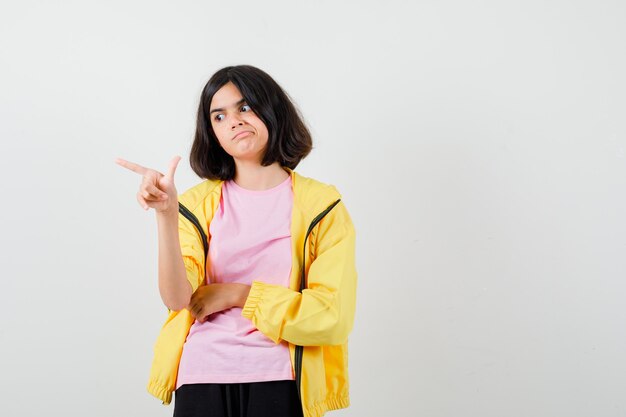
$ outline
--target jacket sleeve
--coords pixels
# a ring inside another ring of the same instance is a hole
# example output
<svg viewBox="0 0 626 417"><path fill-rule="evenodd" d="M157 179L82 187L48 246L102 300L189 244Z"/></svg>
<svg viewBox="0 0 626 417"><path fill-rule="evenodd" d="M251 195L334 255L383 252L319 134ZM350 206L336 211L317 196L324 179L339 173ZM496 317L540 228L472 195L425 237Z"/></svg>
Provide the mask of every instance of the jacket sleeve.
<svg viewBox="0 0 626 417"><path fill-rule="evenodd" d="M301 293L282 286L254 281L242 312L243 316L249 318L259 330L276 343L282 340L298 345L307 346L339 345L345 343L353 326L355 310L357 273L355 263L355 229L343 202L341 202L320 221L317 236L310 235L309 239L317 242L315 246L316 256L309 268L307 276L307 288Z"/></svg>

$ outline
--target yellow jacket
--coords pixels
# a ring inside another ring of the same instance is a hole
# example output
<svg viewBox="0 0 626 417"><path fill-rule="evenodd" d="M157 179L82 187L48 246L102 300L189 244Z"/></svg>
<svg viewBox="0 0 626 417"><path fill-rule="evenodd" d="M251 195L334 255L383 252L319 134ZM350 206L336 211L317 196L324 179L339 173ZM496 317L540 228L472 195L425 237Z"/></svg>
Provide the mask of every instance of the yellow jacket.
<svg viewBox="0 0 626 417"><path fill-rule="evenodd" d="M289 288L254 281L242 312L243 316L251 320L256 328L277 344L283 339L289 343L292 367L298 384L305 417L319 417L329 410L344 408L349 405L348 354L348 336L353 326L356 299L355 230L350 217L335 187L304 177L286 168L290 172L294 193L291 225L292 247L292 265ZM186 308L179 311L170 311L154 346L154 356L147 388L149 393L162 400L165 405L170 404L176 383L179 362L186 337L194 319ZM208 227L219 204L222 182L207 180L179 195L179 202L195 215L209 241ZM179 219L180 244L188 278L194 291L204 282L205 254L202 240L193 223L181 215ZM305 277L305 289L300 292L301 275Z"/></svg>

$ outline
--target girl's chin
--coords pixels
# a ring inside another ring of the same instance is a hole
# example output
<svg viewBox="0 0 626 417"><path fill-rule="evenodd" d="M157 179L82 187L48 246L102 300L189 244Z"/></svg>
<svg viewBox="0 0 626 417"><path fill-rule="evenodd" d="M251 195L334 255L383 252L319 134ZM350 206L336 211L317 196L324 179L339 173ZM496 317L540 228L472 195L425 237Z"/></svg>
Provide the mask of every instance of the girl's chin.
<svg viewBox="0 0 626 417"><path fill-rule="evenodd" d="M230 155L237 161L240 162L248 163L253 162L261 164L260 163L261 155L257 152L251 152L249 153L243 152L239 153L235 153Z"/></svg>

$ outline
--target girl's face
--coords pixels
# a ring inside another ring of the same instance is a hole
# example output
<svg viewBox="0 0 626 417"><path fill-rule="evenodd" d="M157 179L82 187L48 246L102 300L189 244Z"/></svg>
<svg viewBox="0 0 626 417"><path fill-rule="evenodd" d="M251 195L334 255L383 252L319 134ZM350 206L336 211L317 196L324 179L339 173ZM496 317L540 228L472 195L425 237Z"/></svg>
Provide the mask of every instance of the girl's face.
<svg viewBox="0 0 626 417"><path fill-rule="evenodd" d="M210 113L211 125L220 144L224 150L236 160L261 163L268 140L268 131L266 126L245 101L238 89L232 82L228 82L215 93L210 104Z"/></svg>

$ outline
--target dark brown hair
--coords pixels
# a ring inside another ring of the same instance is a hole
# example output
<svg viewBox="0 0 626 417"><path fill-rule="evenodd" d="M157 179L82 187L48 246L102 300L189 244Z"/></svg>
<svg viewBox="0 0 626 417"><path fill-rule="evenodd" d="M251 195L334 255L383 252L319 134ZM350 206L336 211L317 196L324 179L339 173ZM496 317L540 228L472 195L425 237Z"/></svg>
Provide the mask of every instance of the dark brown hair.
<svg viewBox="0 0 626 417"><path fill-rule="evenodd" d="M268 166L277 161L283 166L294 169L302 159L308 155L312 148L311 136L300 114L287 94L266 72L249 65L239 65L222 68L209 79L202 92L198 108L196 132L190 155L190 164L193 171L202 178L228 180L235 177L235 161L220 145L211 125L209 112L212 99L215 93L230 81L238 88L246 102L267 127L268 133L268 142L261 165Z"/></svg>

